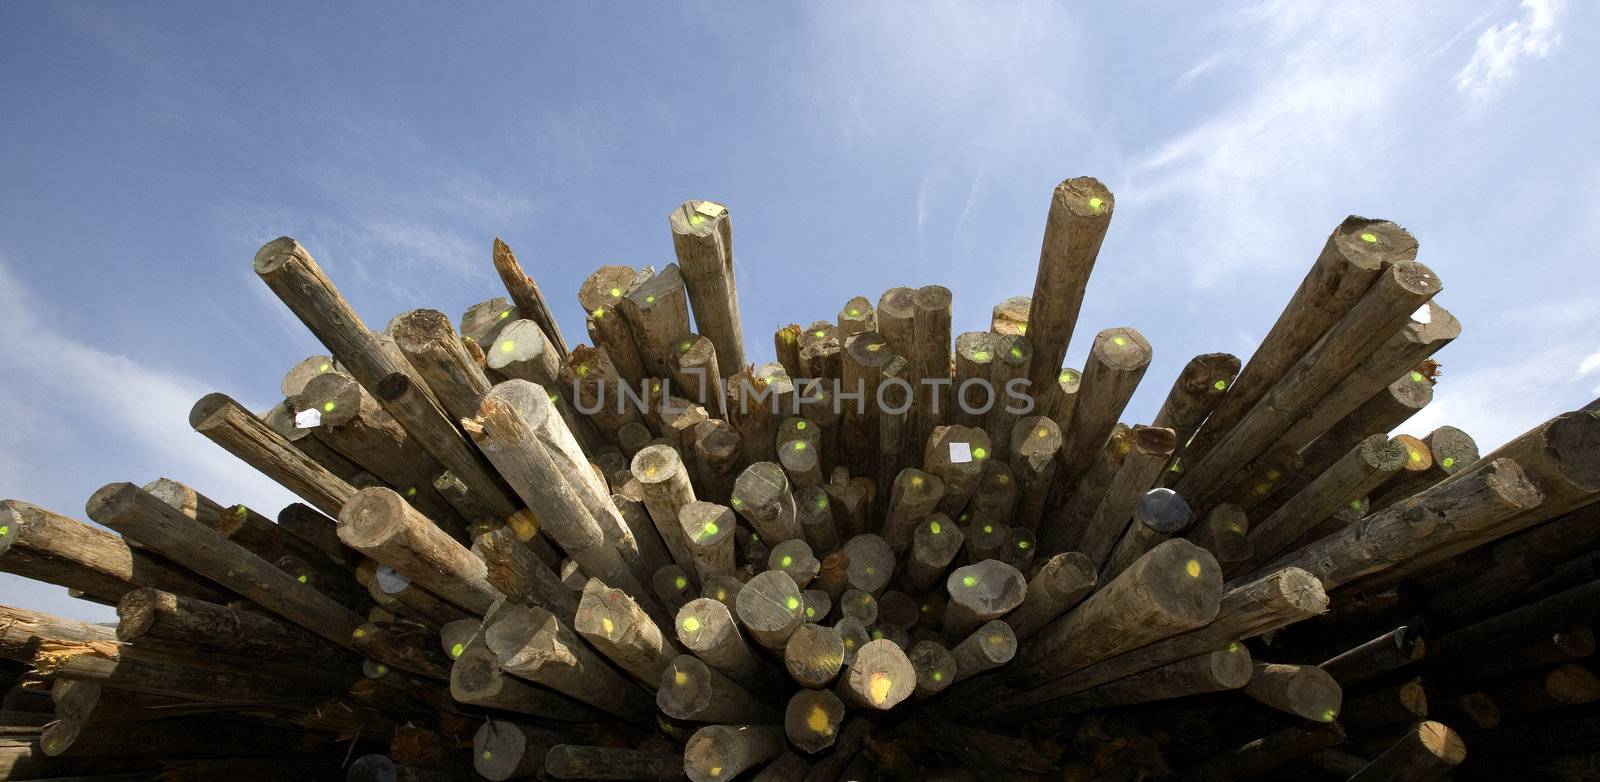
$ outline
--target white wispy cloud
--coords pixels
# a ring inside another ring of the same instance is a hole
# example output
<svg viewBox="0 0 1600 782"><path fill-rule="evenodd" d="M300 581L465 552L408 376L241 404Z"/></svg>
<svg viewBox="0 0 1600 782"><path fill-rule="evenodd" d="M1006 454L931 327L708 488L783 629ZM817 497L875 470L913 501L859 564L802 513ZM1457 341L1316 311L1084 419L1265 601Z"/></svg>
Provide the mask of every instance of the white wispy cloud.
<svg viewBox="0 0 1600 782"><path fill-rule="evenodd" d="M1576 371L1575 377L1585 377L1600 370L1600 350L1596 350L1583 358L1580 362Z"/></svg>
<svg viewBox="0 0 1600 782"><path fill-rule="evenodd" d="M143 483L161 476L176 478L225 504L240 502L272 510L294 500L287 492L190 429L187 414L195 401L214 389L184 374L147 365L127 356L111 353L54 330L34 310L31 298L0 260L0 336L0 374L8 378L6 451L32 457L4 461L6 490L25 500L38 489L54 497L29 500L81 518L83 500L102 484L117 481ZM134 473L109 474L127 464L139 465ZM106 451L112 448L125 449L114 458ZM263 401L246 398L240 402L259 405ZM58 471L49 465L69 467Z"/></svg>
<svg viewBox="0 0 1600 782"><path fill-rule="evenodd" d="M1414 14L1403 9L1378 13L1375 6L1360 2L1313 5L1267 2L1247 7L1228 22L1230 44L1201 65L1224 55L1236 61L1244 89L1200 122L1137 156L1119 195L1119 204L1169 211L1181 226L1170 235L1181 238L1196 282L1205 287L1234 271L1286 263L1284 248L1304 245L1296 220L1286 218L1329 212L1318 202L1350 176L1350 164L1378 153L1390 143L1398 101L1418 48L1419 26ZM1372 35L1370 19L1385 17L1385 35ZM1190 242L1198 236L1216 237L1216 241Z"/></svg>
<svg viewBox="0 0 1600 782"><path fill-rule="evenodd" d="M1521 63L1527 59L1542 59L1555 50L1562 40L1561 22L1565 11L1565 0L1521 0L1521 17L1513 21L1489 27L1479 35L1473 54L1465 66L1456 74L1454 82L1457 90L1477 109L1493 100L1514 78Z"/></svg>

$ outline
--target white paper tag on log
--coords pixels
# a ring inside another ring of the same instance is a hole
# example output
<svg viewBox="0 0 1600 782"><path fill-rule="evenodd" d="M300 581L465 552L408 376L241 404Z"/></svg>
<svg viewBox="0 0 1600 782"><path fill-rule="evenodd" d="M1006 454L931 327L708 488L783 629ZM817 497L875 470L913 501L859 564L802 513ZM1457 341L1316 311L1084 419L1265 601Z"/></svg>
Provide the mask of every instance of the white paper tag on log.
<svg viewBox="0 0 1600 782"><path fill-rule="evenodd" d="M313 428L319 426L321 418L320 411L314 408L309 408L295 414L294 421L297 428Z"/></svg>
<svg viewBox="0 0 1600 782"><path fill-rule="evenodd" d="M1425 303L1409 317L1412 321L1423 324L1427 324L1431 322L1431 309L1429 303Z"/></svg>
<svg viewBox="0 0 1600 782"><path fill-rule="evenodd" d="M950 462L954 464L966 463L972 461L970 444L965 442L949 442Z"/></svg>
<svg viewBox="0 0 1600 782"><path fill-rule="evenodd" d="M696 207L696 211L710 218L717 218L726 212L726 208L722 205L714 202L707 201L703 201Z"/></svg>

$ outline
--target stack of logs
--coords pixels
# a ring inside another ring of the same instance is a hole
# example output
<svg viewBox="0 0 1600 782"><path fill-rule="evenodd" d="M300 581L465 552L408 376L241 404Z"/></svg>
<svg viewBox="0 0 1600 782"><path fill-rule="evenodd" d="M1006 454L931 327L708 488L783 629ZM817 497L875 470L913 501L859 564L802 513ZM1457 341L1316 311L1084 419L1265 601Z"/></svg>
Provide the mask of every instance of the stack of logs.
<svg viewBox="0 0 1600 782"><path fill-rule="evenodd" d="M115 628L3 607L0 778L441 780L483 778L762 780L1068 778L1596 778L1600 773L1600 682L1589 667L1600 600L1600 413L1564 412L1484 456L1461 428L1389 436L1432 399L1439 370L1430 357L1460 333L1413 238L1395 223L1350 216L1335 230L1250 360L1213 352L1188 361L1149 424L1118 423L1153 356L1149 342L1130 326L1098 332L1083 370L1061 366L1115 202L1098 180L1078 177L1054 190L1033 294L994 306L991 330L952 335L952 292L936 285L849 299L835 318L775 330L776 362L749 364L734 282L731 219L723 205L690 200L668 216L677 262L660 270L603 266L578 290L592 344L568 346L540 289L498 239L492 257L509 295L472 306L456 325L437 310L412 310L371 331L298 242L278 238L255 255L254 271L328 349L286 373L279 403L257 414L218 392L193 406L192 427L303 500L269 516L170 479L106 485L88 499L85 522L14 499L0 503L0 568L117 608Z"/></svg>

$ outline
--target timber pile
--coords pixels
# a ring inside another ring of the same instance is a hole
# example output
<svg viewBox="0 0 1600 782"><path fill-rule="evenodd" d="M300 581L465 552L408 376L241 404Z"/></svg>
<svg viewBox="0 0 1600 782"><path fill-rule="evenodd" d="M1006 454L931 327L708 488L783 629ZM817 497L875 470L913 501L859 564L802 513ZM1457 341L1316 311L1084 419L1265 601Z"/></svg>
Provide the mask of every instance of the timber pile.
<svg viewBox="0 0 1600 782"><path fill-rule="evenodd" d="M371 331L303 247L287 237L266 244L253 269L329 350L289 369L274 407L254 413L220 392L196 402L193 428L305 501L268 514L169 479L107 485L88 499L85 521L12 499L0 514L0 567L118 608L115 629L7 607L0 623L5 682L0 778L517 779L1210 778L1595 778L1600 772L1593 623L1600 612L1600 413L1564 412L1485 456L1457 427L1389 437L1432 398L1439 371L1430 357L1460 332L1411 236L1395 223L1352 216L1335 228L1254 356L1201 354L1186 364L1153 419L1128 425L1125 408L1150 363L1153 347L1131 326L1099 331L1083 369L1061 366L1115 202L1094 178L1063 181L1051 200L1034 292L995 305L990 331L951 334L952 291L933 285L849 298L838 315L775 330L776 362L750 364L734 282L731 217L721 204L690 200L668 216L677 262L660 270L602 266L578 290L592 344L569 344L540 289L498 239L492 257L509 295L471 307L459 321L422 308ZM983 392L1028 379L1032 409L982 408ZM842 381L837 401L806 379Z"/></svg>

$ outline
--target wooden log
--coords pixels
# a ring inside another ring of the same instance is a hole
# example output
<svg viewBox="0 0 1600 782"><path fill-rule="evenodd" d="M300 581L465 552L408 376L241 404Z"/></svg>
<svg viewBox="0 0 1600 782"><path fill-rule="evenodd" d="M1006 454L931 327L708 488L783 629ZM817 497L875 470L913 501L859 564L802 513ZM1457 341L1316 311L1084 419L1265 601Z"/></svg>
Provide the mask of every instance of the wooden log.
<svg viewBox="0 0 1600 782"><path fill-rule="evenodd" d="M804 537L795 516L796 512L794 497L790 490L788 480L778 464L768 461L753 463L741 473L735 483L730 504L768 544Z"/></svg>
<svg viewBox="0 0 1600 782"><path fill-rule="evenodd" d="M70 518L19 500L0 500L0 569L23 577L80 590L103 600L114 601L141 587L147 586L215 602L225 602L229 597L213 585L177 565L144 550L132 549L120 538Z"/></svg>
<svg viewBox="0 0 1600 782"><path fill-rule="evenodd" d="M1576 411L1558 415L1500 447L1465 470L1459 470L1443 483L1448 486L1489 470L1501 459L1515 460L1543 497L1543 501L1525 508L1513 517L1441 546L1405 565L1404 574L1434 564L1491 541L1533 526L1593 502L1600 494L1600 427L1600 413Z"/></svg>
<svg viewBox="0 0 1600 782"><path fill-rule="evenodd" d="M948 288L936 284L918 288L912 296L914 345L910 352L903 353L910 363L910 374L917 392L915 442L926 443L936 427L946 423L951 406L950 369L952 296Z"/></svg>
<svg viewBox="0 0 1600 782"><path fill-rule="evenodd" d="M849 704L860 708L887 711L910 696L917 683L916 673L904 651L890 640L871 640L855 651L855 656L841 676L837 689L840 696Z"/></svg>
<svg viewBox="0 0 1600 782"><path fill-rule="evenodd" d="M962 548L965 536L956 524L942 514L935 514L916 527L913 533L913 540L904 575L904 587L909 593L921 593L933 588Z"/></svg>
<svg viewBox="0 0 1600 782"><path fill-rule="evenodd" d="M867 331L848 338L840 337L844 347L841 357L841 385L836 393L838 403L842 406L841 433L837 444L840 450L841 462L854 473L865 473L873 460L878 439L877 425L878 419L877 408L878 391L884 366L895 355L888 350L888 342L877 332Z"/></svg>
<svg viewBox="0 0 1600 782"><path fill-rule="evenodd" d="M990 331L997 334L1010 335L1026 335L1031 308L1031 298L1024 296L1014 296L1006 298L992 309Z"/></svg>
<svg viewBox="0 0 1600 782"><path fill-rule="evenodd" d="M501 378L528 380L553 391L561 387L561 356L538 325L530 320L514 320L504 325L491 343L486 343L485 351L487 368Z"/></svg>
<svg viewBox="0 0 1600 782"><path fill-rule="evenodd" d="M98 641L115 641L115 634L110 628L22 608L0 605L0 658L30 664L41 645L50 643L69 644L86 644Z"/></svg>
<svg viewBox="0 0 1600 782"><path fill-rule="evenodd" d="M675 562L689 572L699 574L699 569L696 560L696 546L691 540L684 520L691 507L700 509L687 469L677 451L667 445L652 445L641 450L634 456L630 470L644 494L644 504L660 537ZM702 520L691 512L689 518Z"/></svg>
<svg viewBox="0 0 1600 782"><path fill-rule="evenodd" d="M337 521L302 503L291 503L280 510L277 517L277 523L282 528L323 553L328 559L351 570L362 559L358 553L342 544L337 535Z"/></svg>
<svg viewBox="0 0 1600 782"><path fill-rule="evenodd" d="M692 782L722 782L777 756L783 751L785 738L781 727L774 725L708 725L697 730L686 746L684 754L684 771Z"/></svg>
<svg viewBox="0 0 1600 782"><path fill-rule="evenodd" d="M350 648L349 634L362 622L353 612L305 585L244 548L230 542L137 487L125 484L111 484L97 491L86 504L90 518L171 559L185 562L189 568L335 644Z"/></svg>
<svg viewBox="0 0 1600 782"><path fill-rule="evenodd" d="M990 559L953 570L946 581L946 589L950 597L943 618L943 627L946 638L953 640L966 637L985 623L1002 617L1022 604L1027 590L1027 581L1016 568L1002 562Z"/></svg>
<svg viewBox="0 0 1600 782"><path fill-rule="evenodd" d="M337 515L345 502L354 497L356 489L301 452L235 401L223 394L215 393L201 398L192 409L189 420L191 427L238 458L328 515Z"/></svg>
<svg viewBox="0 0 1600 782"><path fill-rule="evenodd" d="M462 609L481 615L502 594L488 581L485 563L412 508L397 494L387 489L376 488L364 490L346 506L339 519L339 535L344 543L386 565Z"/></svg>
<svg viewBox="0 0 1600 782"><path fill-rule="evenodd" d="M510 496L436 403L416 388L404 393L405 382L391 379L395 374L409 378L415 372L387 351L330 282L306 250L291 238L285 237L266 244L256 255L252 264L256 272L348 370L441 466L452 471L503 518L517 510ZM198 417L192 411L190 424L195 425ZM337 509L321 508L324 512L337 513Z"/></svg>
<svg viewBox="0 0 1600 782"><path fill-rule="evenodd" d="M741 588L736 604L736 611L741 624L758 643L770 650L781 651L789 638L805 621L800 592L793 579L781 570L768 570L753 577Z"/></svg>
<svg viewBox="0 0 1600 782"><path fill-rule="evenodd" d="M621 311L621 302L634 285L639 272L627 266L609 265L600 268L588 277L580 287L578 294L579 303L587 314L587 327L592 342L606 351L621 377L631 386L637 388L647 374L634 334L634 329Z"/></svg>
<svg viewBox="0 0 1600 782"><path fill-rule="evenodd" d="M1488 468L1474 471L1472 479L1454 481L1434 487L1404 504L1376 514L1275 561L1264 569L1270 571L1292 566L1314 573L1328 590L1370 574L1380 572L1413 557L1471 537L1480 530L1498 525L1541 502L1540 491L1530 483L1517 463L1507 459L1495 459Z"/></svg>
<svg viewBox="0 0 1600 782"><path fill-rule="evenodd" d="M620 544L610 545L623 535L623 523L586 460L572 453L577 447L559 416L554 415L548 397L539 386L525 381L513 380L496 385L485 399L478 418L468 427L475 441L541 522L542 527L585 572L638 596L646 596L619 550ZM653 601L645 600L647 610L656 610Z"/></svg>
<svg viewBox="0 0 1600 782"><path fill-rule="evenodd" d="M1028 313L1030 338L1035 342L1037 355L1029 374L1031 387L1041 391L1052 388L1074 331L1087 283L1114 210L1114 197L1104 185L1092 177L1079 177L1063 181L1054 190L1045 229L1039 265Z"/></svg>
<svg viewBox="0 0 1600 782"><path fill-rule="evenodd" d="M840 635L842 644L844 648L844 665L848 666L854 662L856 655L866 643L872 640L865 624L857 618L846 616L838 621L833 627Z"/></svg>
<svg viewBox="0 0 1600 782"><path fill-rule="evenodd" d="M1575 706L1580 706L1600 701L1600 678L1584 667L1571 663L1562 663L1550 668L1528 672L1495 682L1486 687L1486 692L1494 699L1502 714L1510 716L1527 715Z"/></svg>
<svg viewBox="0 0 1600 782"><path fill-rule="evenodd" d="M457 420L474 417L481 401L492 385L484 371L471 357L445 314L436 310L418 309L403 314L396 319L392 336L407 360L422 378L448 414Z"/></svg>
<svg viewBox="0 0 1600 782"><path fill-rule="evenodd" d="M176 645L195 644L228 653L271 660L294 659L329 670L348 671L353 669L351 657L341 649L308 632L256 612L240 610L151 588L143 588L128 592L117 605L119 621L116 627L116 638L122 642L153 641Z"/></svg>
<svg viewBox="0 0 1600 782"><path fill-rule="evenodd" d="M1337 724L1312 724L1291 727L1249 742L1182 770L1184 778L1215 780L1233 780L1246 778L1279 768L1293 761L1344 741L1344 732Z"/></svg>
<svg viewBox="0 0 1600 782"><path fill-rule="evenodd" d="M569 744L557 744L549 749L545 757L545 773L560 779L614 779L671 781L684 779L683 754L602 746L584 746Z"/></svg>
<svg viewBox="0 0 1600 782"><path fill-rule="evenodd" d="M1391 222L1350 216L1335 228L1299 286L1218 407L1197 434L1190 462L1197 462L1254 407L1306 352L1355 305L1384 267L1416 258L1417 242L1405 230Z"/></svg>
<svg viewBox="0 0 1600 782"><path fill-rule="evenodd" d="M1315 666L1254 662L1252 676L1244 689L1246 694L1259 703L1305 719L1331 723L1339 713L1342 699L1342 690L1336 681L1325 671Z"/></svg>
<svg viewBox="0 0 1600 782"><path fill-rule="evenodd" d="M934 641L925 640L915 643L907 654L917 672L917 684L912 696L920 700L936 695L942 692L956 681L958 670L956 660L948 649Z"/></svg>
<svg viewBox="0 0 1600 782"><path fill-rule="evenodd" d="M1452 730L1444 724L1433 721L1421 721L1412 727L1397 741L1349 779L1361 782L1373 782L1379 780L1430 780L1442 778L1463 761L1467 754L1465 742Z"/></svg>
<svg viewBox="0 0 1600 782"><path fill-rule="evenodd" d="M472 739L472 768L483 778L497 781L530 777L544 771L547 753L560 739L561 734L532 725L499 719L489 718L478 727Z"/></svg>
<svg viewBox="0 0 1600 782"><path fill-rule="evenodd" d="M786 573L795 583L798 589L804 590L816 577L820 569L820 564L805 541L796 539L782 542L774 545L768 559L767 566L769 570L776 570Z"/></svg>
<svg viewBox="0 0 1600 782"><path fill-rule="evenodd" d="M1022 603L1006 616L1006 620L1019 639L1026 640L1044 626L1072 608L1094 590L1097 582L1095 568L1080 551L1054 555L1042 565L1028 582Z"/></svg>
<svg viewBox="0 0 1600 782"><path fill-rule="evenodd" d="M1436 301L1428 301L1415 311L1407 323L1358 362L1341 381L1318 400L1308 413L1299 418L1278 440L1275 449L1300 449L1325 432L1399 375L1413 371L1429 357L1460 335L1460 323Z"/></svg>
<svg viewBox="0 0 1600 782"><path fill-rule="evenodd" d="M838 602L839 613L843 617L856 619L864 626L869 627L878 623L878 611L876 599L869 593L856 589L850 589L845 591Z"/></svg>
<svg viewBox="0 0 1600 782"><path fill-rule="evenodd" d="M607 441L622 446L629 457L638 449L628 444L633 432L643 430L641 414L645 402L636 392L637 386L633 386L621 375L607 348L578 345L560 372L563 395L570 397L576 412L587 417L594 428Z"/></svg>
<svg viewBox="0 0 1600 782"><path fill-rule="evenodd" d="M1303 536L1315 525L1333 515L1352 500L1365 496L1405 466L1408 454L1404 443L1381 434L1374 434L1364 440L1270 515L1250 527L1249 534L1254 562L1270 561Z"/></svg>
<svg viewBox="0 0 1600 782"><path fill-rule="evenodd" d="M1371 351L1406 323L1410 315L1441 289L1439 278L1427 267L1413 261L1398 261L1382 270L1372 285L1309 350L1307 350L1253 408L1202 457L1191 461L1174 488L1199 501L1230 493L1232 473L1267 449L1299 419L1306 405L1312 404L1347 374L1351 363Z"/></svg>
<svg viewBox="0 0 1600 782"><path fill-rule="evenodd" d="M1398 473L1372 492L1372 508L1380 510L1430 487L1477 462L1479 454L1476 442L1464 432L1452 426L1440 426L1421 439L1432 459L1426 469Z"/></svg>
<svg viewBox="0 0 1600 782"><path fill-rule="evenodd" d="M337 369L337 364L332 357L325 354L316 354L308 357L299 362L286 373L280 383L280 389L284 397L291 397L298 393L307 381L319 374Z"/></svg>
<svg viewBox="0 0 1600 782"><path fill-rule="evenodd" d="M394 622L378 623L367 622L352 632L353 646L368 659L420 677L448 682L450 666L448 659L437 650L437 636L430 629L409 623Z"/></svg>
<svg viewBox="0 0 1600 782"><path fill-rule="evenodd" d="M577 609L578 599L561 581L557 573L542 561L531 547L519 540L515 531L510 526L501 526L477 537L470 551L483 561L486 579L495 590L518 602L539 605L561 615L570 615Z"/></svg>
<svg viewBox="0 0 1600 782"><path fill-rule="evenodd" d="M730 609L723 602L707 598L698 598L689 602L679 611L675 625L678 641L688 651L720 672L754 692L764 692L774 678L763 662L756 657L735 623Z"/></svg>
<svg viewBox="0 0 1600 782"><path fill-rule="evenodd" d="M668 611L679 610L693 598L694 591L688 573L673 563L658 569L652 576L652 590L656 597Z"/></svg>
<svg viewBox="0 0 1600 782"><path fill-rule="evenodd" d="M1450 699L1430 701L1428 708L1429 712L1437 721L1451 723L1461 726L1466 732L1490 730L1498 727L1501 718L1498 707L1493 698L1485 693L1473 692L1460 695Z"/></svg>
<svg viewBox="0 0 1600 782"><path fill-rule="evenodd" d="M1187 503L1171 489L1156 488L1148 491L1141 497L1128 529L1113 551L1102 574L1102 580L1109 580L1157 544L1183 532L1193 520L1193 514Z"/></svg>
<svg viewBox="0 0 1600 782"><path fill-rule="evenodd" d="M1209 353L1196 356L1185 364L1154 419L1153 426L1173 429L1178 446L1168 467L1169 472L1180 472L1182 452L1202 423L1222 401L1230 385L1238 375L1241 363L1238 357L1227 353Z"/></svg>
<svg viewBox="0 0 1600 782"><path fill-rule="evenodd" d="M896 553L902 553L911 546L914 530L934 512L944 494L945 487L943 481L936 476L915 468L906 468L896 476L890 496L888 512L884 522L882 536Z"/></svg>
<svg viewBox="0 0 1600 782"><path fill-rule="evenodd" d="M725 206L714 202L690 200L668 214L675 251L698 328L714 345L718 364L731 373L746 365L734 270L731 218Z"/></svg>
<svg viewBox="0 0 1600 782"><path fill-rule="evenodd" d="M1422 659L1426 653L1426 646L1419 628L1407 625L1403 625L1350 649L1319 664L1343 687L1350 687L1361 684Z"/></svg>
<svg viewBox="0 0 1600 782"><path fill-rule="evenodd" d="M875 498L877 489L871 480L861 476L852 477L843 467L836 467L828 484L824 486L829 495L836 520L842 533L859 534L867 531L869 506Z"/></svg>
<svg viewBox="0 0 1600 782"><path fill-rule="evenodd" d="M671 377L684 395L719 416L724 414L722 408L726 398L722 383L723 375L719 368L714 345L706 336L686 332L674 341L671 362Z"/></svg>
<svg viewBox="0 0 1600 782"><path fill-rule="evenodd" d="M987 433L978 428L955 425L935 428L927 439L923 457L923 468L943 482L945 490L936 507L938 511L952 517L959 515L977 488L985 473L993 449Z"/></svg>
<svg viewBox="0 0 1600 782"><path fill-rule="evenodd" d="M1131 448L1108 485L1104 496L1087 527L1079 547L1097 567L1103 567L1108 563L1116 545L1123 535L1174 450L1176 442L1172 430L1155 427L1134 426L1130 433Z"/></svg>
<svg viewBox="0 0 1600 782"><path fill-rule="evenodd" d="M1062 432L1053 420L1045 416L1033 416L1017 420L1010 435L1011 462L1017 483L1017 506L1014 521L1018 527L1038 531L1050 487L1054 479L1058 452L1062 444Z"/></svg>
<svg viewBox="0 0 1600 782"><path fill-rule="evenodd" d="M792 323L777 329L774 333L774 341L775 353L778 360L785 368L791 377L797 378L804 377L800 356L800 344L799 337L801 330L799 324Z"/></svg>
<svg viewBox="0 0 1600 782"><path fill-rule="evenodd" d="M843 549L848 558L847 573L848 582L853 587L876 597L885 591L892 579L896 560L893 552L887 543L880 536L868 533L854 536L846 542Z"/></svg>
<svg viewBox="0 0 1600 782"><path fill-rule="evenodd" d="M492 254L494 266L520 316L534 321L555 347L561 358L565 360L568 349L555 318L535 281L524 272L509 246L497 237L493 242Z"/></svg>
<svg viewBox="0 0 1600 782"><path fill-rule="evenodd" d="M698 579L703 584L716 577L732 575L735 569L734 532L736 521L732 510L724 506L695 500L680 506L678 523L682 538L687 544Z"/></svg>
<svg viewBox="0 0 1600 782"><path fill-rule="evenodd" d="M591 651L567 625L548 611L535 607L511 606L502 611L484 631L485 644L496 656L503 670L517 677L548 687L608 713L632 721L646 719L653 710L647 697Z"/></svg>
<svg viewBox="0 0 1600 782"><path fill-rule="evenodd" d="M1428 716L1429 707L1427 693L1419 677L1361 695L1343 704L1340 716L1346 725L1361 726L1363 732L1401 723L1409 723Z"/></svg>
<svg viewBox="0 0 1600 782"><path fill-rule="evenodd" d="M834 507L827 490L821 486L812 486L795 491L796 511L796 520L800 527L809 551L824 556L839 548L840 540L838 527L834 515Z"/></svg>
<svg viewBox="0 0 1600 782"><path fill-rule="evenodd" d="M460 330L464 338L479 346L491 345L502 328L512 321L523 317L520 311L505 297L496 297L473 304L465 310L460 320Z"/></svg>
<svg viewBox="0 0 1600 782"><path fill-rule="evenodd" d="M1466 681L1491 679L1533 668L1586 658L1594 654L1597 647L1593 631L1586 627L1571 627L1558 631L1533 635L1539 640L1498 654L1490 654L1455 660L1451 670L1453 677Z"/></svg>
<svg viewBox="0 0 1600 782"><path fill-rule="evenodd" d="M1035 413L1040 407L1028 384L1028 374L1033 355L1032 343L1025 335L998 336L995 347L997 359L993 362L988 379L996 401L983 422L1000 459L1011 460L1010 445L1013 427L1022 416Z"/></svg>
<svg viewBox="0 0 1600 782"><path fill-rule="evenodd" d="M998 393L989 380L996 360L998 335L988 331L974 331L957 335L955 341L952 386L952 405L948 420L957 425L983 427L988 412L993 409Z"/></svg>
<svg viewBox="0 0 1600 782"><path fill-rule="evenodd" d="M1107 490L1132 447L1132 429L1120 423L1114 425L1103 446L1084 475L1074 483L1065 480L1059 464L1062 452L1058 452L1058 465L1047 504L1056 508L1055 514L1048 516L1042 530L1041 545L1047 554L1078 549L1106 494Z"/></svg>
<svg viewBox="0 0 1600 782"><path fill-rule="evenodd" d="M1041 629L1030 646L1012 668L1029 677L1066 674L1121 653L1204 625L1216 618L1222 594L1220 573L1210 554L1181 538L1161 543L1071 611Z"/></svg>
<svg viewBox="0 0 1600 782"><path fill-rule="evenodd" d="M815 754L831 747L834 743L846 713L845 705L838 696L828 690L802 689L790 698L785 712L784 725L789 742L799 749L809 754Z"/></svg>
<svg viewBox="0 0 1600 782"><path fill-rule="evenodd" d="M1249 519L1245 512L1236 505L1229 503L1219 503L1205 517L1190 530L1187 536L1191 541L1212 552L1226 571L1231 564L1250 560L1253 550L1248 541Z"/></svg>
<svg viewBox="0 0 1600 782"><path fill-rule="evenodd" d="M484 646L481 638L469 644L452 664L450 693L452 698L463 703L562 722L592 722L599 718L598 713L574 701L543 688L533 686L503 672L494 653Z"/></svg>
<svg viewBox="0 0 1600 782"><path fill-rule="evenodd" d="M775 710L764 704L742 686L690 655L680 655L671 660L660 676L656 694L657 705L664 714L675 719L699 722L741 723L770 721L776 718Z"/></svg>
<svg viewBox="0 0 1600 782"><path fill-rule="evenodd" d="M1058 469L1063 478L1070 483L1081 479L1104 444L1151 361L1153 353L1149 342L1136 329L1120 327L1102 330L1096 336L1081 378L1070 430L1062 427L1066 435Z"/></svg>
<svg viewBox="0 0 1600 782"><path fill-rule="evenodd" d="M724 420L709 420L697 424L694 431L694 452L700 473L702 487L706 496L718 498L730 496L735 480L735 471L740 450L740 442L737 430Z"/></svg>
<svg viewBox="0 0 1600 782"><path fill-rule="evenodd" d="M843 666L845 653L842 636L836 629L822 625L809 623L801 626L790 637L783 651L785 667L792 678L803 687L816 688L826 688L835 678Z"/></svg>
<svg viewBox="0 0 1600 782"><path fill-rule="evenodd" d="M985 623L959 642L950 652L956 664L955 679L959 681L1003 666L1015 656L1019 640L1005 621L993 620Z"/></svg>
<svg viewBox="0 0 1600 782"><path fill-rule="evenodd" d="M1276 494L1288 497L1296 493L1369 435L1392 431L1432 401L1434 390L1434 381L1425 375L1421 381L1415 381L1409 372L1374 395L1322 437L1307 447L1301 455L1303 465L1295 477L1281 485Z"/></svg>
<svg viewBox="0 0 1600 782"><path fill-rule="evenodd" d="M661 630L632 597L622 590L609 587L598 579L590 579L584 588L573 624L574 630L610 661L648 686L655 686L661 679L661 675L672 659L682 653L676 644L663 636Z"/></svg>
<svg viewBox="0 0 1600 782"><path fill-rule="evenodd" d="M821 486L822 481L822 466L821 450L814 438L799 438L787 439L781 436L776 451L778 461L784 470L791 484L798 489Z"/></svg>
<svg viewBox="0 0 1600 782"><path fill-rule="evenodd" d="M1013 713L1006 718L1013 722L1067 715L1242 688L1250 681L1253 671L1252 658L1247 648L1241 643L1230 643L1223 649L1182 660L1105 684L1047 704Z"/></svg>
<svg viewBox="0 0 1600 782"><path fill-rule="evenodd" d="M666 378L672 376L669 360L674 339L690 330L687 294L678 264L668 264L655 275L637 281L634 287L625 293L620 303L621 313L629 324L645 370L653 377Z"/></svg>

